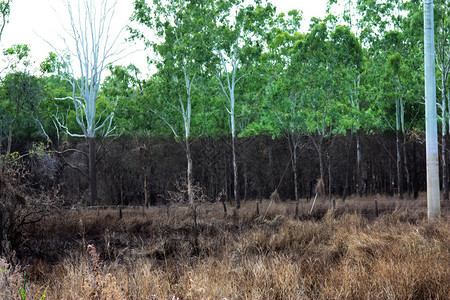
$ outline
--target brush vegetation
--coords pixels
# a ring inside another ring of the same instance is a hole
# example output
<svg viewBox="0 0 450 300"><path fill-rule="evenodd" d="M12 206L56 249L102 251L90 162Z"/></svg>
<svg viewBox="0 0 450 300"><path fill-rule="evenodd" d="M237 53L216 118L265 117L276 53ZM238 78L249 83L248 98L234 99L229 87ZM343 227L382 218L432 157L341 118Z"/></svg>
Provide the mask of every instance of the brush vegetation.
<svg viewBox="0 0 450 300"><path fill-rule="evenodd" d="M17 274L19 269L27 274L25 287L27 299L41 299L44 290L48 299L450 299L450 221L447 206L443 207L444 217L435 222L427 222L425 199L415 201L388 199L379 199L380 217L374 218L372 201L353 198L333 209L327 201L318 203L310 217L309 210L311 203L302 202L299 216L294 219L295 203L265 200L259 206L260 215L256 213L256 201L245 201L241 209L224 215L221 203L203 203L196 208L197 220L194 226L191 207L180 204L149 208L126 208L120 220L118 210L108 209L99 210L75 209L62 211L26 228L35 241L35 253L14 270L6 265L2 268L2 294L23 287L23 278Z"/></svg>

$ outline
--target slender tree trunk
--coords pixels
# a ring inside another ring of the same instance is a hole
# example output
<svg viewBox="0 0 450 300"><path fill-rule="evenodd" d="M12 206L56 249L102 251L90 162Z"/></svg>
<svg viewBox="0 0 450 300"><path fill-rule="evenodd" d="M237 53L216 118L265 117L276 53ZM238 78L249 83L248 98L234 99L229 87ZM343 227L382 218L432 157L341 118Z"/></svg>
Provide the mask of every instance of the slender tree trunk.
<svg viewBox="0 0 450 300"><path fill-rule="evenodd" d="M449 198L449 194L448 173L447 153L446 146L446 134L442 134L442 140L441 138L442 146L441 153L442 159L442 180L443 196L443 200L448 202Z"/></svg>
<svg viewBox="0 0 450 300"><path fill-rule="evenodd" d="M395 184L396 179L395 176L394 171L395 167L392 165L395 163L393 159L389 159L389 181L386 181L387 184L385 185L389 188L385 189L388 190L391 197L395 196L396 191ZM381 176L383 176L383 173L381 169L380 172Z"/></svg>
<svg viewBox="0 0 450 300"><path fill-rule="evenodd" d="M292 171L294 179L294 194L296 203L300 202L299 201L298 184L297 158L297 148L299 144L299 142L294 132L290 132L292 133L287 136L291 158L291 163Z"/></svg>
<svg viewBox="0 0 450 300"><path fill-rule="evenodd" d="M405 174L406 180L406 188L409 200L411 197L411 190L412 192L411 184L411 180L410 171L408 165L407 148L407 136L404 132L403 135L403 146L402 144L403 152L403 161Z"/></svg>
<svg viewBox="0 0 450 300"><path fill-rule="evenodd" d="M95 137L87 137L88 142L89 154L89 176L90 198L90 205L92 206L97 204L97 200L98 196L97 191L97 177L96 152L96 148Z"/></svg>
<svg viewBox="0 0 450 300"><path fill-rule="evenodd" d="M192 191L192 168L192 161L190 145L189 137L186 137L186 148L187 168L187 180L188 196L189 204L193 206L194 204L194 197Z"/></svg>
<svg viewBox="0 0 450 300"><path fill-rule="evenodd" d="M12 143L13 127L18 117L18 115L17 113L14 119L11 123L9 127L8 142L7 149L7 153L5 154L9 155L11 153Z"/></svg>
<svg viewBox="0 0 450 300"><path fill-rule="evenodd" d="M319 163L320 179L325 185L324 178L324 171L323 150L323 136L320 136L318 141L317 142L310 136L311 139L315 149L316 149L318 157Z"/></svg>
<svg viewBox="0 0 450 300"><path fill-rule="evenodd" d="M342 197L341 201L344 203L347 196L348 189L349 185L349 177L351 165L350 161L350 157L353 139L353 124L350 133L350 139L347 152L347 168L346 172L344 188Z"/></svg>
<svg viewBox="0 0 450 300"><path fill-rule="evenodd" d="M416 150L417 152L416 145L416 141L414 141L413 146L413 172L414 174L413 179L413 183L414 199L417 199L419 194L419 183L417 167L417 155Z"/></svg>
<svg viewBox="0 0 450 300"><path fill-rule="evenodd" d="M7 149L7 153L5 154L9 155L11 153L12 141L12 128L13 124L12 123L9 129L8 142Z"/></svg>
<svg viewBox="0 0 450 300"><path fill-rule="evenodd" d="M356 192L361 198L363 193L362 189L363 183L361 168L361 155L360 138L360 134L358 129L356 132Z"/></svg>
<svg viewBox="0 0 450 300"><path fill-rule="evenodd" d="M262 182L261 175L258 175L258 194L259 202L262 203L262 197L263 199L262 190Z"/></svg>
<svg viewBox="0 0 450 300"><path fill-rule="evenodd" d="M356 140L356 181L355 179L356 185L356 192L361 198L363 194L363 177L362 166L361 161L362 163L362 157L360 141L360 116L359 114L361 110L360 109L359 93L360 89L360 82L361 76L359 73L355 82L355 102L358 114L357 117ZM351 134L351 140L349 145L348 154L348 162L350 165L350 152L352 143L353 131L353 125L352 123ZM346 188L348 188L348 183L346 183ZM349 180L347 175L346 182ZM343 197L343 201L346 199ZM350 170L348 168L348 173Z"/></svg>
<svg viewBox="0 0 450 300"><path fill-rule="evenodd" d="M427 177L427 195L428 219L435 219L440 217L440 201L439 178L439 171L437 133L436 97L435 66L434 39L434 25L433 0L424 0L424 45L425 77L426 127L426 143Z"/></svg>
<svg viewBox="0 0 450 300"><path fill-rule="evenodd" d="M332 174L331 169L332 171L332 165L331 158L332 150L336 136L333 136L331 140L331 143L328 148L327 159L328 157L328 193L329 199L331 202L332 194Z"/></svg>
<svg viewBox="0 0 450 300"><path fill-rule="evenodd" d="M216 185L216 183L214 179L214 173L213 169L212 160L210 160L209 164L208 162L209 169L208 167L209 177L209 196L213 198L216 198L217 194Z"/></svg>
<svg viewBox="0 0 450 300"><path fill-rule="evenodd" d="M214 148L214 142L211 137L207 139L208 151L208 158L207 162L208 168L208 183L209 181L208 188L208 193L211 198L215 199L217 196L217 182L216 182L214 173L215 171L214 164L216 163L213 158Z"/></svg>
<svg viewBox="0 0 450 300"><path fill-rule="evenodd" d="M223 206L225 216L227 213L226 199L226 195L222 195L221 197L221 201Z"/></svg>
<svg viewBox="0 0 450 300"><path fill-rule="evenodd" d="M146 171L144 174L143 188L144 186L144 207L147 208L149 207L149 203L148 190L148 182L146 174Z"/></svg>
<svg viewBox="0 0 450 300"><path fill-rule="evenodd" d="M269 146L268 154L270 175L270 183L269 187L270 191L276 190L275 189L276 187L274 169L273 162L273 158L272 147Z"/></svg>
<svg viewBox="0 0 450 300"><path fill-rule="evenodd" d="M401 146L400 133L401 135L400 126L400 100L398 97L396 100L396 157L397 179L397 193L398 195L402 200L403 196L403 180L401 164L402 163L401 154Z"/></svg>
<svg viewBox="0 0 450 300"><path fill-rule="evenodd" d="M293 160L292 164L294 179L294 186L295 200L296 204L295 217L298 217L299 213L299 201L298 182L298 178L297 161L297 157L296 148L297 148L295 145L293 153Z"/></svg>
<svg viewBox="0 0 450 300"><path fill-rule="evenodd" d="M292 167L294 178L294 188L295 200L297 204L299 202L298 183L298 179L297 160L297 145L295 144L293 145L292 154Z"/></svg>
<svg viewBox="0 0 450 300"><path fill-rule="evenodd" d="M291 164L294 180L294 192L295 200L296 204L295 217L298 217L299 211L299 201L298 184L298 180L297 159L297 149L299 142L296 137L294 132L293 134L293 131L290 136L288 136L289 147L291 155Z"/></svg>
<svg viewBox="0 0 450 300"><path fill-rule="evenodd" d="M5 224L3 222L4 210L2 209L0 209L0 246L1 244L0 251L0 255L3 256L5 255L3 247L4 243L3 239L7 236L4 233Z"/></svg>
<svg viewBox="0 0 450 300"><path fill-rule="evenodd" d="M446 141L447 131L447 103L446 94L446 78L443 73L441 76L441 84L442 106L442 136L441 140L442 146L441 150L442 168L442 178L443 198L444 202L449 200L449 189L448 176L447 153Z"/></svg>
<svg viewBox="0 0 450 300"><path fill-rule="evenodd" d="M332 186L332 181L331 164L331 156L332 155L328 154L328 186L329 199L331 202ZM331 153L331 148L330 151Z"/></svg>
<svg viewBox="0 0 450 300"><path fill-rule="evenodd" d="M322 149L322 145L319 145L317 148L319 161L320 177L320 179L324 181L324 165Z"/></svg>
<svg viewBox="0 0 450 300"><path fill-rule="evenodd" d="M248 175L247 164L244 164L244 201L247 200L248 194Z"/></svg>
<svg viewBox="0 0 450 300"><path fill-rule="evenodd" d="M124 200L124 191L123 178L123 174L121 174L120 177L120 196L119 213L119 219L122 219L123 215L122 208L123 210Z"/></svg>
<svg viewBox="0 0 450 300"><path fill-rule="evenodd" d="M230 197L229 180L228 163L228 157L226 153L224 155L224 183L225 187L226 201L231 202Z"/></svg>
<svg viewBox="0 0 450 300"><path fill-rule="evenodd" d="M235 139L235 137L233 133L232 136L232 154L233 162L234 188L234 196L236 203L236 208L239 209L241 205L240 206L240 201L238 193L238 171L236 159Z"/></svg>

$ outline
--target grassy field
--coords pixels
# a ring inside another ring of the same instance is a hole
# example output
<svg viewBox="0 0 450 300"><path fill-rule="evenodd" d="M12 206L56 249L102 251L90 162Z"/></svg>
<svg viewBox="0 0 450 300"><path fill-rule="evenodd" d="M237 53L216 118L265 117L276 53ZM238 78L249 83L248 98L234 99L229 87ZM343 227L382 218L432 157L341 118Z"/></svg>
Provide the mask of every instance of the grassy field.
<svg viewBox="0 0 450 300"><path fill-rule="evenodd" d="M426 202L423 195L419 200L400 200L378 197L379 217L375 217L374 198L349 198L345 204L338 201L334 210L329 201L317 203L312 216L308 215L311 204L302 200L299 217L295 218L295 202L275 203L265 199L256 213L257 201L245 201L239 211L232 210L224 216L222 204L201 204L197 209L197 222L195 226L191 207L179 205L155 207L146 210L129 208L123 211L123 218L119 220L119 211L114 209L73 209L59 212L38 225L25 228L40 249L24 263L23 270L14 272L3 265L3 291L4 296L9 289L12 296L24 284L21 275L26 270L26 299L40 299L45 290L46 299L450 299L450 219L449 206L446 202L442 207L443 219L429 223L426 218Z"/></svg>

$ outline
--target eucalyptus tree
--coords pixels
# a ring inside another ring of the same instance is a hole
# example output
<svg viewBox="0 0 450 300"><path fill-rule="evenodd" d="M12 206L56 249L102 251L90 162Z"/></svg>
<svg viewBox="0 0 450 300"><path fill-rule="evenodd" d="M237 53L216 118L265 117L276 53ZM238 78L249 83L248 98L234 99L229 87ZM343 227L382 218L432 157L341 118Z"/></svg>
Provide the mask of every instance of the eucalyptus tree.
<svg viewBox="0 0 450 300"><path fill-rule="evenodd" d="M324 148L323 144L325 137L330 136L333 126L333 118L330 113L333 103L334 93L338 91L337 82L332 74L336 71L331 63L331 44L329 40L329 35L328 24L317 19L316 22L311 28L304 40L297 44L298 50L294 59L295 63L300 65L299 72L307 81L305 85L306 99L304 105L304 109L306 109L307 131L314 147L317 152L319 165L319 179L323 181L325 177Z"/></svg>
<svg viewBox="0 0 450 300"><path fill-rule="evenodd" d="M271 133L273 135L280 135L285 137L288 142L290 157L290 163L293 176L294 195L297 206L296 215L298 215L299 194L298 181L298 160L299 152L302 147L302 138L305 134L306 130L306 123L305 121L306 115L304 111L305 92L300 89L296 89L282 81L290 79L284 78L268 87L267 95L266 95L268 102L264 108L268 116L261 120L263 132Z"/></svg>
<svg viewBox="0 0 450 300"><path fill-rule="evenodd" d="M328 150L328 188L331 193L331 158L329 154L334 141L333 136L340 133L345 133L351 123L345 120L350 111L349 105L345 103L344 99L349 99L350 95L348 87L352 85L355 66L361 58L361 47L356 37L347 28L340 25L336 26L332 23L334 18L330 17L323 21L315 19L310 31L306 34L305 38L296 43L296 50L292 64L297 66L297 73L302 75L304 82L300 87L304 94L303 111L305 113L306 131L316 152L319 166L319 179L325 181L325 155ZM327 137L330 142L327 147L325 141Z"/></svg>
<svg viewBox="0 0 450 300"><path fill-rule="evenodd" d="M350 160L350 153L354 134L356 141L356 154L355 179L356 193L361 196L366 190L366 186L365 182L367 177L366 170L362 162L363 158L363 153L361 145L361 134L363 122L362 117L368 115L368 111L362 113L364 98L360 96L361 90L365 88L361 83L361 76L364 71L363 67L362 50L360 48L358 61L353 61L357 63L349 64L351 71L348 75L353 77L352 84L348 85L349 89L345 92L344 99L348 98L350 107L349 119L351 123L350 140L347 155L348 164L346 180L342 200L344 202L348 191L348 178L350 170L350 166L353 164ZM362 23L362 15L357 6L361 5L361 1L355 0L329 0L327 4L327 11L337 16L339 23L345 24L346 34L352 34L359 38L361 35ZM344 43L342 47L350 46ZM369 118L373 120L371 115ZM360 44L359 39L357 44Z"/></svg>
<svg viewBox="0 0 450 300"><path fill-rule="evenodd" d="M236 203L236 207L240 209L240 202L238 190L238 170L236 154L236 107L238 103L238 84L246 74L246 68L253 63L255 56L259 56L263 48L263 38L266 32L275 12L275 8L269 3L262 4L260 0L249 4L241 0L235 0L233 1L219 1L218 9L215 14L214 43L214 50L217 58L216 65L217 67L216 76L226 101L226 109L230 117L232 156L234 187L234 196Z"/></svg>
<svg viewBox="0 0 450 300"><path fill-rule="evenodd" d="M112 32L111 27L114 21L116 1L109 1L79 0L73 8L71 1L65 2L70 23L67 33L68 37L64 39L66 49L57 52L63 62L65 78L71 85L72 91L70 96L58 100L71 100L75 109L76 121L82 133L73 133L62 118L57 117L57 122L60 128L68 135L74 137L81 137L86 139L89 147L88 160L88 174L90 193L90 204L94 205L97 201L97 161L96 136L100 135L104 137L112 135L115 128L113 124L115 101L109 102L101 112L97 112L98 95L104 72L109 64L118 59L124 50L120 48L119 38L120 32L116 34Z"/></svg>
<svg viewBox="0 0 450 300"><path fill-rule="evenodd" d="M290 155L290 162L293 176L294 192L295 199L297 206L296 215L298 215L299 194L298 187L298 152L301 147L301 142L306 130L305 125L305 115L303 111L305 92L305 81L301 75L301 68L293 58L296 53L296 45L304 39L304 35L299 33L302 19L301 12L296 10L291 10L287 15L279 14L274 20L274 24L267 35L268 51L263 55L264 59L264 68L268 70L266 76L268 80L266 87L265 104L263 109L264 115L259 121L258 127L251 126L250 129L259 128L259 132L285 136L288 142Z"/></svg>
<svg viewBox="0 0 450 300"><path fill-rule="evenodd" d="M407 145L416 143L414 132L416 130L422 130L425 126L424 118L419 117L425 115L424 94L423 57L423 11L420 9L412 9L418 1L410 1L404 4L404 8L407 13L403 19L401 31L400 47L402 75L402 84L404 91L403 95L404 99L404 121L405 131L402 133L403 137L403 159L408 195L413 191L414 197L418 197L419 184L417 181L417 175L418 169L415 163L407 160L415 156L407 155Z"/></svg>
<svg viewBox="0 0 450 300"><path fill-rule="evenodd" d="M395 103L395 117L396 147L397 169L397 181L398 193L401 198L403 194L403 174L401 166L402 164L401 139L400 135L405 133L404 106L403 91L402 93L403 88L401 82L402 62L402 58L398 52L388 57L387 66L388 72L386 78L393 78L394 80L392 95L394 99ZM405 163L405 167L407 171L407 166Z"/></svg>
<svg viewBox="0 0 450 300"><path fill-rule="evenodd" d="M434 26L433 0L424 0L424 50L425 72L425 100L426 112L425 116L426 120L426 150L427 172L427 193L428 219L434 219L440 217L440 200L439 177L439 166L438 153L437 130L436 97L435 62Z"/></svg>
<svg viewBox="0 0 450 300"><path fill-rule="evenodd" d="M171 130L176 139L184 142L187 164L187 185L189 204L194 205L194 196L192 192L193 176L193 171L191 147L192 139L192 127L193 117L195 113L194 106L198 104L195 98L195 89L200 77L204 74L211 56L212 37L208 33L211 27L211 16L214 12L214 1L203 0L199 1L179 1L173 0L167 1L153 0L150 5L143 0L136 0L134 4L134 12L132 19L145 28L139 29L134 28L130 30L132 37L144 40L148 48L153 50L155 57L154 61L158 69L158 77L163 85L166 93L159 97L160 107L150 107L149 109L163 121ZM173 118L174 114L181 118L183 125L181 131L177 126L178 120ZM151 33L147 35L146 30L150 29Z"/></svg>
<svg viewBox="0 0 450 300"><path fill-rule="evenodd" d="M374 113L374 118L367 125L379 131L391 131L395 132L395 154L390 154L391 159L396 162L396 178L391 180L397 191L397 193L401 198L406 190L409 196L412 189L411 175L407 152L408 132L409 128L416 126L421 109L420 103L421 99L417 96L420 91L418 84L420 77L416 77L419 69L415 65L419 62L404 56L409 54L401 49L397 52L393 53L388 50L384 50L369 63L368 68L364 75L364 84L371 89L371 94L367 93L369 99L373 99L370 104L370 108ZM388 37L384 37L384 48L389 49L395 47ZM392 33L401 44L403 35L397 32ZM406 178L406 186L403 184Z"/></svg>
<svg viewBox="0 0 450 300"><path fill-rule="evenodd" d="M330 38L334 48L336 64L339 76L340 84L337 97L344 105L343 110L344 114L337 126L341 132L350 131L350 139L349 148L347 156L349 165L347 169L346 183L344 189L342 200L344 202L347 193L349 170L351 164L350 159L350 147L352 144L353 132L356 131L356 191L361 195L367 189L365 181L366 174L362 161L362 154L360 142L360 134L362 121L360 116L364 115L369 116L369 112L362 113L363 108L360 95L361 87L361 75L363 68L363 51L360 41L351 30L350 25L337 25L333 32L331 33Z"/></svg>
<svg viewBox="0 0 450 300"><path fill-rule="evenodd" d="M364 46L369 47L375 45L379 39L381 35L388 31L397 30L400 28L405 12L405 4L409 1L403 0L388 0L384 1L364 0L356 0L356 13L359 30L359 35Z"/></svg>
<svg viewBox="0 0 450 300"><path fill-rule="evenodd" d="M421 69L421 57L420 53L421 39L417 39L417 15L411 13L411 1L390 0L379 2L361 0L357 2L357 14L359 18L360 34L366 57L366 67L361 80L364 87L364 97L368 100L369 106L383 122L373 120L367 125L376 124L375 128L382 131L391 130L396 133L396 153L390 156L396 163L396 178L392 180L393 188L396 187L398 195L402 196L406 189L409 195L413 186L409 167L407 151L408 132L412 126L416 126L421 109L421 100L417 95L422 94L420 69Z"/></svg>
<svg viewBox="0 0 450 300"><path fill-rule="evenodd" d="M402 48L404 34L399 31L387 31L384 35L378 42L384 51L380 60L381 64L385 59L385 65L383 71L383 80L379 84L381 98L384 102L379 107L385 109L384 116L388 123L395 132L396 156L397 192L400 197L403 197L404 187L403 181L405 177L404 170L406 173L407 185L409 193L410 182L409 171L406 161L406 138L405 115L407 100L406 94L407 90L408 71L408 67L404 58L407 52ZM394 107L392 116L396 116L394 120L389 116L391 112L392 107Z"/></svg>
<svg viewBox="0 0 450 300"><path fill-rule="evenodd" d="M450 118L448 118L448 113L450 110L450 92L448 88L449 75L450 71L450 2L445 0L437 0L434 5L436 14L435 23L436 28L435 32L436 38L436 44L435 48L436 54L436 61L439 72L437 73L440 77L440 84L439 88L441 96L441 104L440 102L442 124L441 139L442 182L443 194L444 200L449 201L449 195L448 159L447 140L448 132L450 129L450 122Z"/></svg>

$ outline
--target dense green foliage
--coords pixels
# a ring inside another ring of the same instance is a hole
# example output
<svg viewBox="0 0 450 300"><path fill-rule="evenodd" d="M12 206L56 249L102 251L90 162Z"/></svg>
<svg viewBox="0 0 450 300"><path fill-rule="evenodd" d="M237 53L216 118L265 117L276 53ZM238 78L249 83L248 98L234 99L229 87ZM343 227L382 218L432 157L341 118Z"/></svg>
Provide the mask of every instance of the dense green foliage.
<svg viewBox="0 0 450 300"><path fill-rule="evenodd" d="M163 5L157 1L136 0L130 33L131 39L142 39L148 47L149 63L157 69L153 74L144 75L134 66L111 66L109 76L104 80L97 105L100 114L112 100L116 102L114 122L123 134L133 136L153 135L158 136L184 136L188 104L190 110L190 137L207 136L215 137L230 134L230 85L234 83L236 135L245 136L265 134L276 136L294 134L327 138L336 134L346 134L353 129L369 133L400 130L403 134L424 129L422 31L422 7L420 1L329 1L329 14L324 20L313 18L308 30L301 29L302 12L292 11L287 14L275 14L275 8L270 4L259 1L252 2L209 0L174 2L170 5ZM58 100L72 95L71 86L62 79L63 68L54 53L40 65L39 81L45 92L36 94L40 99L29 100L37 105L24 107L13 127L16 138L35 138L38 131L44 137L41 126L31 125L34 115L51 139L64 138L55 121L56 116L74 132L78 131L72 101ZM15 100L7 91L11 89L10 78L20 69L31 69L26 59L31 49L25 45L16 45L3 51L4 60L9 63L2 75L1 111L2 125L1 137L4 144L9 122L16 116L10 104ZM436 39L443 53L448 53L448 1L436 1ZM444 68L438 70L438 87L445 89L448 82L448 58L443 57ZM438 93L438 103L447 92Z"/></svg>

